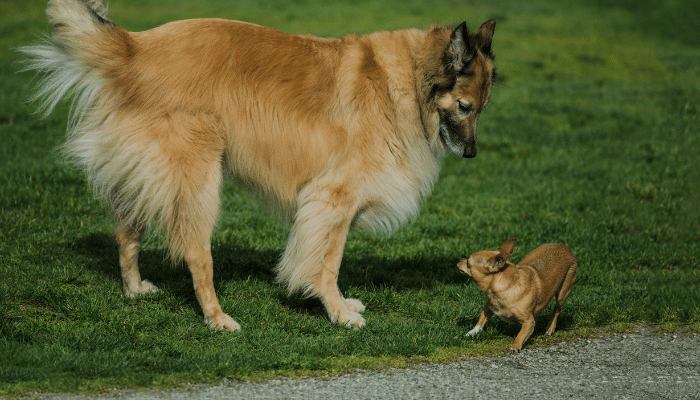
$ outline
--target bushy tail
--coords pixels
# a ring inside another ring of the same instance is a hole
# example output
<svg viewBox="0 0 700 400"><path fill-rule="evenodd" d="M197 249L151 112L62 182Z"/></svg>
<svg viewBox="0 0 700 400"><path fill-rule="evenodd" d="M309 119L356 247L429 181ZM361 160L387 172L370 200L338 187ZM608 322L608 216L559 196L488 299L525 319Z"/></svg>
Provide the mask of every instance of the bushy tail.
<svg viewBox="0 0 700 400"><path fill-rule="evenodd" d="M100 0L50 0L46 12L54 34L40 45L22 47L17 50L29 56L23 70L35 70L43 74L32 100L40 102L40 109L46 117L63 97L73 97L74 101L69 120L69 126L75 127L93 101L97 92L103 87L107 78L119 65L123 65L123 57L128 56L130 48L130 38L127 32L119 28L108 19L106 8Z"/></svg>
<svg viewBox="0 0 700 400"><path fill-rule="evenodd" d="M137 80L139 74L131 69L139 49L131 35L110 22L101 0L51 0L46 12L54 33L43 44L21 48L29 57L25 70L37 70L43 77L37 86L34 100L40 100L43 112L49 114L62 97L72 97L73 103L69 120L68 137L62 148L64 155L85 172L87 180L97 195L112 211L121 224L136 230L145 229L152 221L157 221L156 230L163 229L168 242L172 260L182 259L206 247L218 216L223 144L216 142L201 144L196 134L219 129L219 119L199 115L194 117L186 113L167 114L167 118L149 118L157 107L136 111L128 106L129 98L124 92L138 85L124 89L123 80ZM193 162L179 162L191 157Z"/></svg>

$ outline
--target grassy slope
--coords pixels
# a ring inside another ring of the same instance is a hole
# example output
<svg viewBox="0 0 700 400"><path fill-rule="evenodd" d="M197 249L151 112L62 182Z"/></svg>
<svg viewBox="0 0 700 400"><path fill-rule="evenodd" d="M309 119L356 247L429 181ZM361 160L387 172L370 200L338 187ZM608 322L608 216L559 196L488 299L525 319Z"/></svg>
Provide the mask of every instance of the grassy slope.
<svg viewBox="0 0 700 400"><path fill-rule="evenodd" d="M347 246L339 283L348 296L359 296L367 306L367 328L354 332L329 324L318 301L286 297L283 289L273 283L272 268L285 244L287 230L273 221L241 188L227 182L222 220L214 236L215 279L222 306L245 327L241 334L213 332L204 327L186 268L169 269L158 239L149 241L141 258L143 274L164 291L135 301L121 297L112 219L90 195L79 172L59 161L55 149L62 139L68 105L63 103L48 119L39 120L26 103L31 74L16 74L14 46L29 43L37 32L46 31L42 1L4 1L0 12L0 202L0 394L16 394L26 390L71 390L215 380L251 378L362 367L369 368L507 349L518 328L494 319L480 336L467 340L462 335L476 320L485 297L453 267L459 257L517 236L516 261L543 242L567 242L579 260L579 278L559 322L559 338L603 325L636 322L700 326L700 268L698 135L700 115L700 48L693 38L692 13L677 15L674 4L649 15L638 1L617 9L600 0L594 8L577 5L553 6L543 2L458 5L400 1L395 5L257 2L112 1L112 19L129 30L146 29L176 18L214 16L241 19L293 32L331 36L466 20L473 28L490 17L498 20L495 44L501 83L480 123L479 157L467 161L447 156L441 179L418 220L387 239L353 231ZM530 345L546 343L540 322ZM687 34L675 38L674 25Z"/></svg>

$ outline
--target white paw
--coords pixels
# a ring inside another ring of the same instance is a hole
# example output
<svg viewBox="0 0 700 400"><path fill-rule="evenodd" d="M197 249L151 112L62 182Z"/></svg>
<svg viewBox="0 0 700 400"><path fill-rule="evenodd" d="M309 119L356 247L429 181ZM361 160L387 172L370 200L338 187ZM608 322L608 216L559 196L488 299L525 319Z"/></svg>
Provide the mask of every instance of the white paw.
<svg viewBox="0 0 700 400"><path fill-rule="evenodd" d="M135 290L130 290L125 287L124 291L126 296L130 298L134 298L141 295L151 293L156 293L160 290L153 284L147 280L143 280L140 285L140 287Z"/></svg>
<svg viewBox="0 0 700 400"><path fill-rule="evenodd" d="M221 313L221 314L215 317L210 319L205 317L205 323L211 328L216 330L235 331L241 331L241 326L236 321L225 313Z"/></svg>
<svg viewBox="0 0 700 400"><path fill-rule="evenodd" d="M364 326L366 322L362 316L358 313L354 312L345 313L335 321L340 325L344 326L346 328L356 330Z"/></svg>
<svg viewBox="0 0 700 400"><path fill-rule="evenodd" d="M349 311L357 313L361 313L365 311L365 307L361 301L357 299L351 298L347 298L343 300L346 307Z"/></svg>
<svg viewBox="0 0 700 400"><path fill-rule="evenodd" d="M474 328L467 333L466 332L465 336L470 337L474 336L480 332L483 328L483 325L476 325Z"/></svg>
<svg viewBox="0 0 700 400"><path fill-rule="evenodd" d="M153 284L149 281L147 280L143 280L141 284L142 290L141 294L142 293L156 293L161 289L159 289Z"/></svg>

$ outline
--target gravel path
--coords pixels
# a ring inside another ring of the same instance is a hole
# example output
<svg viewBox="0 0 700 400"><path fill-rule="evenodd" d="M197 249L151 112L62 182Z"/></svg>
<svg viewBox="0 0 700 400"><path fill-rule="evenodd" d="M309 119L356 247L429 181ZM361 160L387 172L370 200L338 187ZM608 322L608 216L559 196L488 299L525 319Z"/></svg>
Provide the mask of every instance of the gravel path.
<svg viewBox="0 0 700 400"><path fill-rule="evenodd" d="M700 399L700 333L654 334L647 328L639 328L635 333L606 335L593 339L579 339L540 349L526 349L518 355L489 356L474 358L451 364L424 365L411 369L374 372L362 371L339 377L296 380L286 379L268 381L263 383L239 383L225 382L218 386L196 386L189 390L136 392L122 391L98 398L103 399L163 399L202 400L228 398L237 399L444 399L636 399ZM48 395L42 399L61 400L76 399L80 396Z"/></svg>

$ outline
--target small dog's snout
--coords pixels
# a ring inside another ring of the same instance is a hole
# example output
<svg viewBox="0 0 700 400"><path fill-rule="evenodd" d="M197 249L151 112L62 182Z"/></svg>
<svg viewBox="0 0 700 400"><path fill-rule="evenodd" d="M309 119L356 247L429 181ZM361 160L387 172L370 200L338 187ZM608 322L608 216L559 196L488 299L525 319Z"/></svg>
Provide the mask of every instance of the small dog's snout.
<svg viewBox="0 0 700 400"><path fill-rule="evenodd" d="M457 266L459 270L462 274L467 274L466 270L468 267L468 260L467 258L463 258L458 262Z"/></svg>

